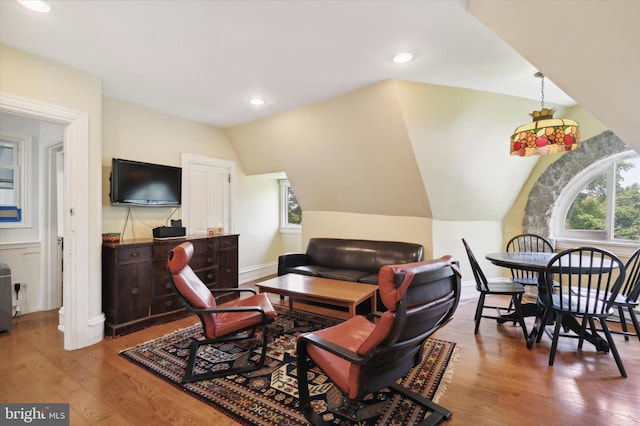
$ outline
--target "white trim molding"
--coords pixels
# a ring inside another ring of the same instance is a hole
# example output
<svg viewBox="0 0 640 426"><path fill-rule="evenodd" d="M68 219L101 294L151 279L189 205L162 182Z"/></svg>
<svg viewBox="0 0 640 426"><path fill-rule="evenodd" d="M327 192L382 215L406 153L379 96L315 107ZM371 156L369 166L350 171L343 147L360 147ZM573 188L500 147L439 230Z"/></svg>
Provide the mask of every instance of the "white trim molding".
<svg viewBox="0 0 640 426"><path fill-rule="evenodd" d="M64 239L65 243L64 258L64 277L63 298L65 305L62 327L64 331L64 349L74 350L96 343L96 338L89 329L89 301L90 276L89 272L90 258L89 248L92 237L99 240L100 234L92 235L90 225L90 196L89 192L90 172L89 141L89 114L84 112L0 92L0 110L14 114L51 122L66 126L64 141L65 161L64 204Z"/></svg>

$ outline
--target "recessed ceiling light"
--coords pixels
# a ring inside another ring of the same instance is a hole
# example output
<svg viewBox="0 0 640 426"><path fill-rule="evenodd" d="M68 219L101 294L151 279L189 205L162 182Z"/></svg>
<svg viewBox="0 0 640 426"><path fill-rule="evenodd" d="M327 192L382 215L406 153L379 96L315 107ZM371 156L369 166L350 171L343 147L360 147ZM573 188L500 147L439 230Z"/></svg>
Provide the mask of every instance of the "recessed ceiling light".
<svg viewBox="0 0 640 426"><path fill-rule="evenodd" d="M392 58L393 62L399 64L406 63L412 60L414 56L412 52L402 52L397 54Z"/></svg>
<svg viewBox="0 0 640 426"><path fill-rule="evenodd" d="M265 100L261 98L253 98L249 100L250 104L255 105L257 106L262 105L265 103Z"/></svg>
<svg viewBox="0 0 640 426"><path fill-rule="evenodd" d="M42 0L17 0L21 5L33 11L41 13L46 13L50 12L51 8L48 3Z"/></svg>

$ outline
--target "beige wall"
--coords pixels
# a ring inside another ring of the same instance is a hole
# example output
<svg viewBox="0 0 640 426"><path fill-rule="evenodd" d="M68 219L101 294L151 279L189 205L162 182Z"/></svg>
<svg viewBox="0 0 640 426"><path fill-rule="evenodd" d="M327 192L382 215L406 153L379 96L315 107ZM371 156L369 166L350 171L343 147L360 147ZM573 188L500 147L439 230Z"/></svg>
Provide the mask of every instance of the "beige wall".
<svg viewBox="0 0 640 426"><path fill-rule="evenodd" d="M234 232L239 234L239 266L241 272L274 266L280 252L291 250L290 239L279 233L279 185L277 179L271 176L246 176L223 130L215 127L182 119L109 97L103 97L102 201L103 221L103 232L122 232L127 214L127 208L111 206L109 202L109 178L112 157L177 166L181 166L181 153L188 153L237 162L237 180L236 184L235 227ZM165 225L172 212L173 208L152 208L136 207L132 209L132 221L127 224L125 238L151 238L153 227ZM179 219L181 213L179 209L171 218ZM293 243L296 250L299 245L299 238Z"/></svg>
<svg viewBox="0 0 640 426"><path fill-rule="evenodd" d="M101 187L101 176L100 164L102 141L102 106L101 101L102 93L101 81L94 76L52 61L14 49L0 44L0 92L89 114L89 144L88 148L89 164L89 186L97 189ZM88 273L88 299L82 307L82 313L86 311L88 318L82 318L86 321L91 321L101 316L101 225L100 190L90 191L88 206L82 206L87 208L92 219L87 230L88 235L81 236L88 239L88 262L86 266ZM85 165L71 165L69 167L81 167Z"/></svg>
<svg viewBox="0 0 640 426"><path fill-rule="evenodd" d="M432 220L428 218L370 215L343 212L315 211L303 211L303 226L302 247L306 248L309 239L315 237L345 238L401 241L422 244L425 248L425 258L432 258L432 239L431 226Z"/></svg>
<svg viewBox="0 0 640 426"><path fill-rule="evenodd" d="M411 145L393 82L388 80L339 97L256 121L226 129L231 143L249 174L285 172L296 194L303 211L334 211L386 216L431 217L430 208Z"/></svg>
<svg viewBox="0 0 640 426"><path fill-rule="evenodd" d="M503 244L503 219L508 218L505 228L521 228L523 204L519 194L529 180L539 161L544 165L547 160L540 157L523 158L509 155L509 138L516 127L531 120L529 113L539 108L539 101L466 89L395 80L387 80L330 100L227 129L230 141L247 170L257 173L285 171L303 208L303 233L300 250L304 250L310 238L318 236L382 239L418 242L424 245L427 258L450 254L461 261L465 279L473 280L461 241L463 237L480 253L502 250ZM557 116L573 113L573 118L582 121L586 133L598 131L601 126L581 110L567 111L555 105L548 105L557 109ZM501 270L483 261L489 274L501 275Z"/></svg>

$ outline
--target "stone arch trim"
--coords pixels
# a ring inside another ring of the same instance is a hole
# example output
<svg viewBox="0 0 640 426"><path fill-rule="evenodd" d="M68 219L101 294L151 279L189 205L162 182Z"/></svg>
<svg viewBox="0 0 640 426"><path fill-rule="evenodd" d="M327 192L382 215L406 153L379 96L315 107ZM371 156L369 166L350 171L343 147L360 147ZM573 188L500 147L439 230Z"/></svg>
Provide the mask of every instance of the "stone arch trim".
<svg viewBox="0 0 640 426"><path fill-rule="evenodd" d="M581 143L579 148L564 154L546 169L533 186L529 194L523 221L523 232L533 233L547 237L551 237L550 221L557 200L565 186L579 173L587 167L595 162L617 153L624 152L630 148L611 131L606 131Z"/></svg>

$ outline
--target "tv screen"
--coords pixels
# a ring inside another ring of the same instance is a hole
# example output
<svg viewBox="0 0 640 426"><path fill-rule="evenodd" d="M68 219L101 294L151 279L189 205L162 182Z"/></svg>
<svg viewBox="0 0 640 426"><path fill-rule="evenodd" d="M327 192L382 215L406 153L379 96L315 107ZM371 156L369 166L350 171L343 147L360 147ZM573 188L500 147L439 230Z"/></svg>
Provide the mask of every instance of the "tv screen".
<svg viewBox="0 0 640 426"><path fill-rule="evenodd" d="M112 163L111 188L110 197L111 204L115 206L145 206L162 207L181 206L181 168L156 164L113 158Z"/></svg>

